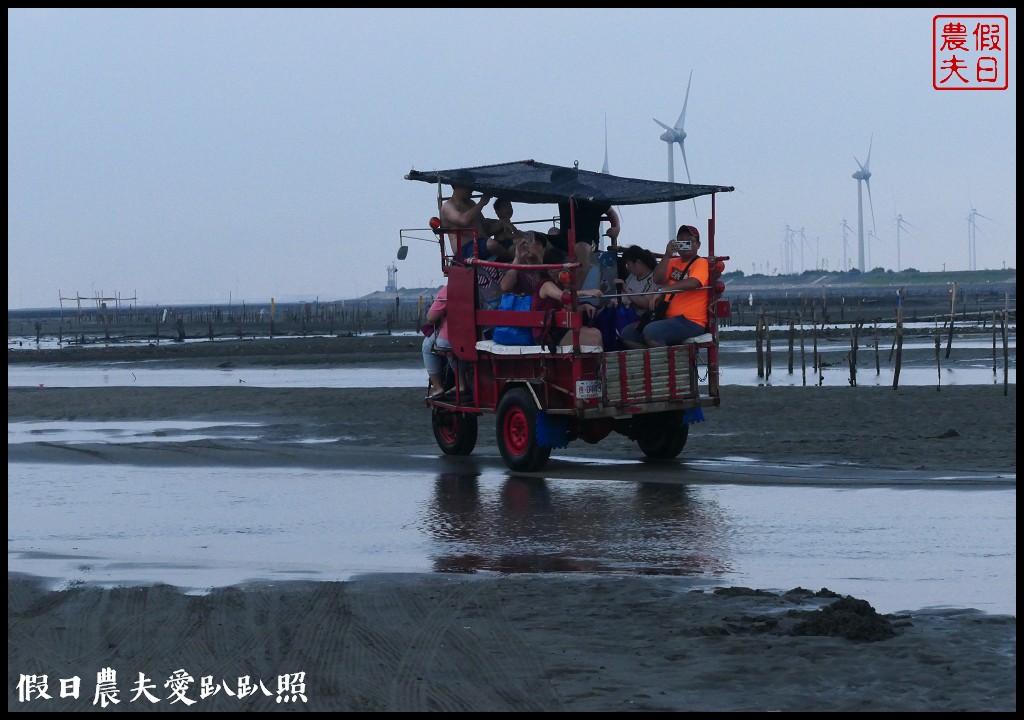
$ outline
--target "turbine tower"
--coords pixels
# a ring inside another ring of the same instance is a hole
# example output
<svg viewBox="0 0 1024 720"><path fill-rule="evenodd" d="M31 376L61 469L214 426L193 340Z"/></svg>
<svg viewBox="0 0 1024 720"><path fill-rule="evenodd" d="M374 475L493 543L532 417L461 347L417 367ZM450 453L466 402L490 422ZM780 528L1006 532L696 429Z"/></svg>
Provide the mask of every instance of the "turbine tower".
<svg viewBox="0 0 1024 720"><path fill-rule="evenodd" d="M685 152L684 142L686 135L684 128L684 123L693 71L691 69L683 108L674 126L671 127L655 118L653 120L666 131L659 136L661 140L667 143L668 173L668 182L674 182L674 145L678 143L686 171L688 183L691 183ZM677 229L675 211L675 201L668 203L668 213L669 235L670 239L675 238ZM693 201L695 214L698 218L696 202L694 197Z"/></svg>
<svg viewBox="0 0 1024 720"><path fill-rule="evenodd" d="M866 161L862 164L854 157L860 170L852 174L853 179L858 180L858 267L861 272L865 272L865 243L862 195L863 186L867 187L872 216L872 229L875 225L870 187L870 180L871 174L869 167L873 138L872 136Z"/></svg>

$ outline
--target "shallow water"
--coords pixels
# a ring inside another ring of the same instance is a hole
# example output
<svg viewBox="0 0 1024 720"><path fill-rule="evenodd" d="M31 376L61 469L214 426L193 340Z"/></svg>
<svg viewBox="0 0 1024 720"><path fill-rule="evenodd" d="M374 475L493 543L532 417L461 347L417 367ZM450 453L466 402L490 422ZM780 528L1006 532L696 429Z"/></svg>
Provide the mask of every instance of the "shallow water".
<svg viewBox="0 0 1024 720"><path fill-rule="evenodd" d="M177 468L9 463L8 502L9 570L50 577L56 587L87 581L107 585L165 582L197 591L252 580L343 580L366 572L565 572L670 574L689 585L739 585L780 590L823 587L866 599L882 613L949 605L1015 615L1015 489L915 488L853 488L740 484L734 479L755 469L706 462L686 468L698 482L682 485L587 479L525 479L495 469L472 475L382 471L366 472L255 468ZM9 387L195 386L330 387L422 387L425 383L421 368L278 368L176 369L140 363L102 365L9 365ZM9 423L8 442L103 443L252 439L245 423L163 422ZM1002 384L1002 370L992 373L990 346L980 342L958 348L953 362L902 367L902 385ZM749 357L722 365L722 385L814 385L813 371L788 373L776 348L774 372L759 379ZM859 385L892 385L892 371L873 369L857 373ZM849 385L847 367L824 368L824 385ZM778 467L773 475L794 477L828 470ZM723 356L741 357L748 350L723 342ZM423 456L423 466L437 467L437 456ZM1015 384L1015 361L1012 357L1008 382ZM635 477L623 462L621 477Z"/></svg>
<svg viewBox="0 0 1024 720"><path fill-rule="evenodd" d="M785 487L710 483L673 485L614 480L521 478L495 470L475 474L331 471L261 468L172 468L14 463L8 465L8 570L52 578L55 587L84 582L112 585L164 582L198 591L249 580L343 580L367 572L554 572L670 574L691 585L740 585L765 589L822 588L867 599L881 613L949 605L1015 615L1015 489Z"/></svg>

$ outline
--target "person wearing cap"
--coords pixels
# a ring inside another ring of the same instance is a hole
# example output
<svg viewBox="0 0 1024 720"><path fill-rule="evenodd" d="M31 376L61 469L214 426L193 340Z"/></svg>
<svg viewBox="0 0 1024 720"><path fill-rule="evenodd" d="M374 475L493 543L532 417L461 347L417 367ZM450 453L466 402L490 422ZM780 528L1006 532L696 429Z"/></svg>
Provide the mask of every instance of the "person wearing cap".
<svg viewBox="0 0 1024 720"><path fill-rule="evenodd" d="M664 319L652 321L641 329L636 324L628 326L622 330L623 343L629 348L656 347L681 343L690 338L704 334L706 330L709 296L707 290L710 273L710 267L707 259L698 256L700 245L699 231L694 226L680 225L675 239L667 244L665 252L654 271L653 280L666 294L663 299L668 303Z"/></svg>

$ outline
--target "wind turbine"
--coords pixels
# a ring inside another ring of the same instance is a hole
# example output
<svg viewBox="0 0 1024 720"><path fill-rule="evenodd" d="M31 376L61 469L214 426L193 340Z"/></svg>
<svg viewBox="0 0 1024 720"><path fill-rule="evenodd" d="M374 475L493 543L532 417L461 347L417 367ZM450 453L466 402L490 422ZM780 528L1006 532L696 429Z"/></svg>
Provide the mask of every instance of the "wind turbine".
<svg viewBox="0 0 1024 720"><path fill-rule="evenodd" d="M804 248L806 247L807 243L805 232L804 228L800 228L799 234L801 238L800 253L801 263L800 270L801 274L806 268L804 260Z"/></svg>
<svg viewBox="0 0 1024 720"><path fill-rule="evenodd" d="M976 217L992 220L977 211L972 204L970 213L968 217L969 249L970 256L969 259L969 270L977 270L976 255Z"/></svg>
<svg viewBox="0 0 1024 720"><path fill-rule="evenodd" d="M862 182L867 188L872 216L872 228L874 228L873 202L871 198L870 183L871 172L869 168L873 136L872 136L866 161L862 164L854 157L859 167L858 171L852 174L853 178L858 181L858 267L861 272L865 272L865 254L864 231L862 197Z"/></svg>
<svg viewBox="0 0 1024 720"><path fill-rule="evenodd" d="M605 114L605 135L604 156L604 160L601 172L605 175L610 173L608 157L608 142L607 119L607 114ZM620 209L616 206L614 209L621 222L622 214ZM601 232L602 239L607 228L603 228Z"/></svg>
<svg viewBox="0 0 1024 720"><path fill-rule="evenodd" d="M895 216L895 221L897 233L897 272L901 272L901 230L905 230L904 226L912 227L916 227L904 219L900 213ZM908 235L913 235L908 230Z"/></svg>
<svg viewBox="0 0 1024 720"><path fill-rule="evenodd" d="M844 247L843 262L842 264L844 272L849 270L850 261L849 250L849 246L847 238L847 231L852 232L852 228L850 228L845 218L844 218L841 225L843 232L843 243Z"/></svg>
<svg viewBox="0 0 1024 720"><path fill-rule="evenodd" d="M665 130L660 136L661 140L667 143L668 170L668 182L674 182L674 145L678 143L682 156L687 175L687 182L691 183L685 152L684 142L686 135L684 129L684 123L693 71L691 69L683 108L674 126L671 127L655 118L652 119ZM668 211L669 237L675 239L677 228L675 214L675 202L670 202ZM695 214L698 218L695 198L693 200Z"/></svg>
<svg viewBox="0 0 1024 720"><path fill-rule="evenodd" d="M785 232L783 240L783 250L782 265L784 274L791 274L793 271L792 267L793 263L793 248L795 244L794 239L795 232L787 223L785 227Z"/></svg>

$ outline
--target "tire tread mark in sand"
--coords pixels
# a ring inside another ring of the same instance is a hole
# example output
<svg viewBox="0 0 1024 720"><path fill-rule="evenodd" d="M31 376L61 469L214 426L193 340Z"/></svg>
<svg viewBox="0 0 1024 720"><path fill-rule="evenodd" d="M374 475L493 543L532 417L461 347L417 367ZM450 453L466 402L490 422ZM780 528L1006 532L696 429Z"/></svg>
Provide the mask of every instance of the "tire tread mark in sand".
<svg viewBox="0 0 1024 720"><path fill-rule="evenodd" d="M465 646L468 635L456 635L458 645L466 650L464 655L472 658L488 675L482 684L500 693L499 703L514 712L531 711L558 711L563 705L560 695L545 677L545 669L537 653L521 639L521 634L515 624L508 620L501 597L504 593L521 591L516 580L499 580L486 582L487 599L483 607L495 609L486 615L484 622L476 623L470 620L470 631L476 632L472 643L484 651L471 654ZM511 675L509 670L516 671L517 675Z"/></svg>
<svg viewBox="0 0 1024 720"><path fill-rule="evenodd" d="M149 633L145 609L150 593L175 593L174 589L166 586L105 589L94 587L74 588L46 593L19 615L14 629L9 626L9 648L16 647L20 656L28 656L39 671L52 677L65 678L79 675L86 686L97 671L105 667L112 667L120 672L122 679L134 679L140 670L152 674L153 669L144 665L157 648L151 646L153 636L171 638L176 648L185 629L179 632L162 624L160 633ZM96 618L95 623L82 622L82 618ZM55 697L54 704L71 702ZM19 669L19 672L36 672L29 669Z"/></svg>
<svg viewBox="0 0 1024 720"><path fill-rule="evenodd" d="M416 630L405 645L388 690L387 711L394 712L412 711L417 708L428 708L432 711L451 712L464 712L473 710L453 688L439 686L434 680L424 681L424 675L436 676L434 659L453 625L457 612L463 608L469 600L480 592L482 584L472 581L459 581L447 584L432 582L414 589L418 598L428 590L438 597L434 603L419 602L419 606L428 605Z"/></svg>
<svg viewBox="0 0 1024 720"><path fill-rule="evenodd" d="M273 642L266 631L274 594L269 589L251 592L237 586L214 589L209 595L182 597L188 608L187 614L192 621L179 653L180 667L188 669L195 676L197 686L202 676L212 676L214 684L227 683L230 688L236 687L239 678L249 674L257 684L266 666L265 647ZM204 710L226 709L239 710L239 701L222 691L202 700ZM225 704L225 697L233 701L233 705Z"/></svg>
<svg viewBox="0 0 1024 720"><path fill-rule="evenodd" d="M355 709L389 710L388 697L403 655L407 635L406 628L416 626L421 616L427 612L424 600L421 596L425 591L409 587L401 581L365 578L347 583L348 597L353 619L353 632L346 658L346 673L353 678L364 678L365 690L359 695L364 706Z"/></svg>
<svg viewBox="0 0 1024 720"><path fill-rule="evenodd" d="M305 672L307 695L311 708L323 709L316 699L343 696L343 684L350 688L356 669L350 672L345 663L347 653L346 642L351 633L352 613L348 607L345 584L339 582L317 583L308 596L303 596L303 607L288 608L289 617L283 621L297 626L290 648L281 659L279 674ZM303 623L303 619L309 617L324 618L320 624ZM329 708L336 710L348 710L351 708Z"/></svg>
<svg viewBox="0 0 1024 720"><path fill-rule="evenodd" d="M517 639L514 628L501 613L485 613L484 608L497 606L493 599L501 587L500 582L473 580L431 584L438 599L424 608L425 619L409 642L392 684L388 710L399 711L404 707L424 707L423 696L430 701L431 711L477 711L495 706L510 707L517 711L529 710L542 711L560 707L558 695L546 680L530 681L522 676L543 678L543 669L535 653ZM451 672L452 677L484 675L477 683L477 694L466 698L465 688L446 686L437 682L438 673L435 663L440 648L446 645L443 663L466 665ZM481 693L494 693L494 698L484 697Z"/></svg>

